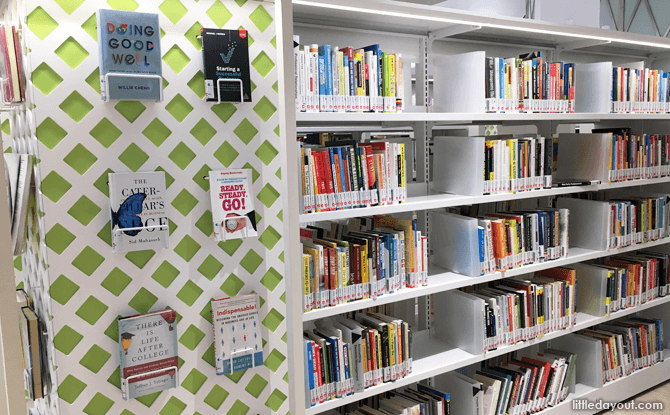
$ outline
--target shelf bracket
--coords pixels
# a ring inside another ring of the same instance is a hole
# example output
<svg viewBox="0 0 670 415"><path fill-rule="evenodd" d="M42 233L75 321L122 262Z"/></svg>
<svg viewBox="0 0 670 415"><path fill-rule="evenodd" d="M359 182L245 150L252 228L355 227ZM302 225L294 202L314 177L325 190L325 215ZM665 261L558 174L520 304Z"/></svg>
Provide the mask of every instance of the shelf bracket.
<svg viewBox="0 0 670 415"><path fill-rule="evenodd" d="M552 60L558 60L561 52L566 51L585 48L588 47L602 45L611 43L611 40L595 39L585 39L569 42L563 43L556 45L555 49L552 51L553 55Z"/></svg>
<svg viewBox="0 0 670 415"><path fill-rule="evenodd" d="M454 24L437 30L433 31L428 34L428 45L429 53L432 48L432 43L434 40L441 39L481 29L483 27L480 25Z"/></svg>
<svg viewBox="0 0 670 415"><path fill-rule="evenodd" d="M647 65L645 66L651 66L651 62L652 63L657 60L670 59L670 52L659 52L661 53L650 54L648 55L646 60Z"/></svg>

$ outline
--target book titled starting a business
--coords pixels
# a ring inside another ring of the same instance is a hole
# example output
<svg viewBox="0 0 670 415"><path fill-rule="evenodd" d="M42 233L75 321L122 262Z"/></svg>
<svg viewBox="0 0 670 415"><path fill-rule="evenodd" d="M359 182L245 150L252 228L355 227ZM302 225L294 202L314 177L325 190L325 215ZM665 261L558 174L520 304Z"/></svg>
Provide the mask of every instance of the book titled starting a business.
<svg viewBox="0 0 670 415"><path fill-rule="evenodd" d="M162 67L160 41L160 30L158 14L99 9L97 13L97 18L100 65L101 96L102 100L113 99L138 100L159 100L161 96L161 85Z"/></svg>
<svg viewBox="0 0 670 415"><path fill-rule="evenodd" d="M252 102L249 66L248 34L246 30L235 30L202 28L201 32L203 45L203 59L205 78L206 101L237 102Z"/></svg>

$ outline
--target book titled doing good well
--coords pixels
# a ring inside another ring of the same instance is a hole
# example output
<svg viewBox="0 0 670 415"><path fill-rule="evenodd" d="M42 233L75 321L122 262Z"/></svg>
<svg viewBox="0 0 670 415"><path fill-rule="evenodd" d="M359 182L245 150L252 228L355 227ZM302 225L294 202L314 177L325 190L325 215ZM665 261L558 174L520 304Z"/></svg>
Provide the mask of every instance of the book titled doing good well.
<svg viewBox="0 0 670 415"><path fill-rule="evenodd" d="M161 91L162 63L160 45L160 30L158 14L99 9L97 13L98 41L99 45L101 94L102 100L113 99L140 100L161 100Z"/></svg>
<svg viewBox="0 0 670 415"><path fill-rule="evenodd" d="M165 172L157 172L129 173L109 173L109 180L110 197L112 221L112 245L114 252L120 252L167 248L169 232L165 197L166 189Z"/></svg>
<svg viewBox="0 0 670 415"><path fill-rule="evenodd" d="M251 169L229 169L220 171L210 171L209 173L212 213L215 237L217 241L224 241L228 239L237 239L257 236L257 230L253 195L249 194L252 190L251 183L252 173Z"/></svg>
<svg viewBox="0 0 670 415"><path fill-rule="evenodd" d="M206 99L208 101L241 102L252 102L249 66L248 35L246 30L209 29L204 27L201 31L203 46L203 62L204 66Z"/></svg>
<svg viewBox="0 0 670 415"><path fill-rule="evenodd" d="M120 356L121 388L124 399L131 399L178 386L178 367L176 311L168 308L160 311L121 318L118 321Z"/></svg>
<svg viewBox="0 0 670 415"><path fill-rule="evenodd" d="M222 375L263 365L263 354L258 307L258 294L250 294L241 296L216 300L211 301L212 309L217 375Z"/></svg>

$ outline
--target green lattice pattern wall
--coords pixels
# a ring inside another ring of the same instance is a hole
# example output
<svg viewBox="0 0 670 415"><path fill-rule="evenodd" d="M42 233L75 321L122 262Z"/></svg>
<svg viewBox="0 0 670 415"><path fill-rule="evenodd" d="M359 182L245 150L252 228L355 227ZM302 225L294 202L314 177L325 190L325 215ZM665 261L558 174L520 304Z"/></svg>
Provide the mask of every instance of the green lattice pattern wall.
<svg viewBox="0 0 670 415"><path fill-rule="evenodd" d="M288 413L288 386L281 200L282 191L277 83L277 58L273 3L242 0L28 0L27 19L37 130L40 145L41 171L58 380L59 410L60 415L222 414ZM95 12L99 7L160 13L165 102L127 101L105 103L100 100ZM116 317L162 308L169 305L178 312L181 387L127 402L120 399ZM107 172L165 170L170 203L170 249L114 255L111 249ZM215 375L209 300L253 291L260 294L265 366L221 378ZM201 48L198 35L202 26L249 30L253 103L235 106L227 103L214 105L203 102L204 91ZM210 169L229 168L252 168L260 237L216 244L213 239L207 180L202 179Z"/></svg>

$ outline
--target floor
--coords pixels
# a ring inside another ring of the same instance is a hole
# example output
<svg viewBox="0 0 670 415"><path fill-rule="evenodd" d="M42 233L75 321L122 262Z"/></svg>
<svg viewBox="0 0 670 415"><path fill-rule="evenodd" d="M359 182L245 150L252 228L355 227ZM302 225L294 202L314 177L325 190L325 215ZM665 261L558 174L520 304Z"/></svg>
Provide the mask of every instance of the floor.
<svg viewBox="0 0 670 415"><path fill-rule="evenodd" d="M637 403L646 402L663 402L665 410L634 410L630 409L626 410L618 410L603 412L601 414L628 415L649 415L670 414L670 381L667 381L630 399L624 402L629 402L632 400Z"/></svg>

